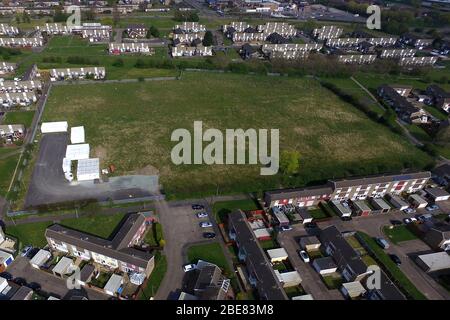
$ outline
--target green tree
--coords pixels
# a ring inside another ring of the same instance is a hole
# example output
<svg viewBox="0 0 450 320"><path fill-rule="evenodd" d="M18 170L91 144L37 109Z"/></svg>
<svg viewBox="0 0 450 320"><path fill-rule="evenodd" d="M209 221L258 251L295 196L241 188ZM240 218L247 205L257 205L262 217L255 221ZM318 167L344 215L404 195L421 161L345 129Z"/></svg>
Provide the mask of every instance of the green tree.
<svg viewBox="0 0 450 320"><path fill-rule="evenodd" d="M160 32L158 28L156 26L152 25L149 30L150 35L157 38L160 37Z"/></svg>
<svg viewBox="0 0 450 320"><path fill-rule="evenodd" d="M283 151L281 152L280 161L280 168L283 173L288 175L292 175L297 173L299 172L300 164L300 153L297 151Z"/></svg>
<svg viewBox="0 0 450 320"><path fill-rule="evenodd" d="M214 40L212 32L208 30L209 31L206 31L203 41L203 45L205 46L209 46L213 45L213 42Z"/></svg>

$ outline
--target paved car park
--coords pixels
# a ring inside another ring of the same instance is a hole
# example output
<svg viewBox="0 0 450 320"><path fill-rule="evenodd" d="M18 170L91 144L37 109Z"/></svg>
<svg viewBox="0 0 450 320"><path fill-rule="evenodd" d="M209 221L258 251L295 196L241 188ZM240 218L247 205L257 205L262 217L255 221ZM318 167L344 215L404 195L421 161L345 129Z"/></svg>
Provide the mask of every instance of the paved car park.
<svg viewBox="0 0 450 320"><path fill-rule="evenodd" d="M70 297L81 296L85 297L90 300L105 300L110 297L105 294L89 288L83 288L79 290L69 290L66 284L66 280L57 277L50 273L32 267L29 262L29 258L18 256L10 266L8 267L7 272L11 274L15 278L21 278L25 279L27 283L36 283L41 286L41 290L49 295L62 299L70 299Z"/></svg>
<svg viewBox="0 0 450 320"><path fill-rule="evenodd" d="M66 147L69 142L68 133L58 133L54 134L45 134L41 139L38 159L34 168L30 185L25 200L25 207L36 206L44 204L89 199L95 199L101 201L148 197L155 196L158 186L158 180L157 176L125 176L109 178L109 182L95 183L91 181L74 182L70 182L65 179L62 167L63 158L65 157Z"/></svg>

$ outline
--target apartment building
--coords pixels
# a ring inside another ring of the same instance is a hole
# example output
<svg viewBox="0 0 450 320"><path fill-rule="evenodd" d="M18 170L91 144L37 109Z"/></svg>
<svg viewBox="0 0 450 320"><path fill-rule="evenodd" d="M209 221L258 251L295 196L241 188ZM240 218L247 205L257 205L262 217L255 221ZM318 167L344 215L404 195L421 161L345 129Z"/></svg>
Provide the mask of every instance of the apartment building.
<svg viewBox="0 0 450 320"><path fill-rule="evenodd" d="M367 38L367 41L373 45L376 46L384 47L385 46L391 46L396 44L398 40L398 37L381 37L379 38Z"/></svg>
<svg viewBox="0 0 450 320"><path fill-rule="evenodd" d="M63 80L68 79L83 79L91 76L94 80L104 79L106 75L106 71L104 67L81 67L79 68L67 68L51 69L50 72L51 81Z"/></svg>
<svg viewBox="0 0 450 320"><path fill-rule="evenodd" d="M112 240L108 240L85 233L64 227L58 224L54 224L46 229L45 236L50 249L58 253L71 255L86 261L91 260L110 270L119 270L126 273L142 273L147 277L152 273L154 266L154 256L149 253L134 248L142 239L145 233L147 226L151 221L142 212L129 215Z"/></svg>
<svg viewBox="0 0 450 320"><path fill-rule="evenodd" d="M39 47L43 46L43 38L41 37L34 37L30 38L0 38L0 46L7 47Z"/></svg>
<svg viewBox="0 0 450 320"><path fill-rule="evenodd" d="M36 26L36 30L40 31L49 35L68 35L71 33L71 29L65 24L61 23L46 23L43 27L41 26Z"/></svg>
<svg viewBox="0 0 450 320"><path fill-rule="evenodd" d="M0 137L1 139L5 139L7 143L12 143L16 141L21 140L25 137L25 129L24 125L20 124L13 124L11 125L0 125ZM0 239L1 241L2 237L0 234Z"/></svg>
<svg viewBox="0 0 450 320"><path fill-rule="evenodd" d="M174 30L180 29L182 32L192 33L193 32L206 32L206 28L204 25L200 24L197 22L182 22L184 23L175 26Z"/></svg>
<svg viewBox="0 0 450 320"><path fill-rule="evenodd" d="M294 26L284 22L267 22L266 24L262 25L258 25L257 28L258 32L261 32L268 36L271 34L276 33L286 38L290 38L295 36L297 34L297 30Z"/></svg>
<svg viewBox="0 0 450 320"><path fill-rule="evenodd" d="M42 88L42 84L40 80L19 81L7 80L0 79L0 92L26 92L36 90L41 90Z"/></svg>
<svg viewBox="0 0 450 320"><path fill-rule="evenodd" d="M243 31L251 26L246 22L236 21L233 22L230 22L230 24L222 26L222 30L224 33L231 32L245 32Z"/></svg>
<svg viewBox="0 0 450 320"><path fill-rule="evenodd" d="M0 75L14 72L17 68L17 64L15 63L6 62L2 61L4 62L0 62Z"/></svg>
<svg viewBox="0 0 450 320"><path fill-rule="evenodd" d="M344 29L336 26L322 26L321 28L317 28L313 30L313 36L317 38L317 40L324 40L334 38L339 38L342 34Z"/></svg>
<svg viewBox="0 0 450 320"><path fill-rule="evenodd" d="M8 24L1 23L0 26L0 35L4 36L13 37L17 36L20 33L18 28L14 26L12 26Z"/></svg>
<svg viewBox="0 0 450 320"><path fill-rule="evenodd" d="M371 176L362 178L355 178L335 180L330 180L330 184L333 190L331 197L331 199L338 200L363 200L370 197L374 197L377 198L382 197L388 193L397 195L403 192L412 193L423 189L427 182L431 177L431 172L412 172L414 173L402 174L391 174Z"/></svg>
<svg viewBox="0 0 450 320"><path fill-rule="evenodd" d="M262 43L265 41L266 37L264 33L258 32L236 32L232 34L232 39L234 43Z"/></svg>
<svg viewBox="0 0 450 320"><path fill-rule="evenodd" d="M334 48L345 47L354 47L367 39L363 38L330 38L326 40L326 45L330 47L336 47Z"/></svg>
<svg viewBox="0 0 450 320"><path fill-rule="evenodd" d="M205 33L206 32L194 32L192 33L188 33L174 34L173 36L174 44L175 42L178 44L189 44L193 42L194 40L199 39L202 41L204 39Z"/></svg>
<svg viewBox="0 0 450 320"><path fill-rule="evenodd" d="M381 52L380 57L383 58L397 58L408 57L412 57L416 54L416 50L414 49L383 49Z"/></svg>
<svg viewBox="0 0 450 320"><path fill-rule="evenodd" d="M426 93L431 96L436 107L443 109L445 112L450 113L450 93L446 91L440 87L436 85L431 85L427 87Z"/></svg>
<svg viewBox="0 0 450 320"><path fill-rule="evenodd" d="M147 35L148 29L145 25L141 24L130 24L132 25L128 25L125 30L128 37L134 39L141 38L145 38Z"/></svg>
<svg viewBox="0 0 450 320"><path fill-rule="evenodd" d="M30 91L28 92L18 92L14 93L12 92L0 93L0 106L7 109L17 106L27 106L37 101L37 97L35 92L34 91Z"/></svg>
<svg viewBox="0 0 450 320"><path fill-rule="evenodd" d="M437 61L438 58L434 56L425 56L421 57L404 57L400 58L399 63L402 66L419 66L434 65Z"/></svg>
<svg viewBox="0 0 450 320"><path fill-rule="evenodd" d="M264 202L267 207L271 208L290 204L299 207L308 207L318 205L321 201L336 200L340 201L345 200L361 200L372 197L379 198L389 193L394 194L399 194L402 192L415 192L423 188L432 175L429 171L423 172L416 172L405 174L389 174L337 180L330 180L324 185L312 187L292 189L286 189L267 191L264 194Z"/></svg>
<svg viewBox="0 0 450 320"><path fill-rule="evenodd" d="M140 43L132 42L130 43L110 43L109 46L109 53L115 55L131 53L139 53L149 55L154 54L154 49L149 47L149 43Z"/></svg>
<svg viewBox="0 0 450 320"><path fill-rule="evenodd" d="M240 209L229 214L228 221L229 238L234 241L238 249L238 257L241 262L245 263L245 267L248 275L248 281L257 291L260 300L287 300L288 298L266 255L251 229L244 213Z"/></svg>
<svg viewBox="0 0 450 320"><path fill-rule="evenodd" d="M201 56L212 56L212 48L213 47L209 46L198 45L194 47L192 46L181 45L177 46L173 46L171 50L171 53L172 57L182 57Z"/></svg>
<svg viewBox="0 0 450 320"><path fill-rule="evenodd" d="M341 63L352 64L368 64L373 63L376 59L377 56L375 55L352 54L351 54L349 55L339 55L337 60Z"/></svg>

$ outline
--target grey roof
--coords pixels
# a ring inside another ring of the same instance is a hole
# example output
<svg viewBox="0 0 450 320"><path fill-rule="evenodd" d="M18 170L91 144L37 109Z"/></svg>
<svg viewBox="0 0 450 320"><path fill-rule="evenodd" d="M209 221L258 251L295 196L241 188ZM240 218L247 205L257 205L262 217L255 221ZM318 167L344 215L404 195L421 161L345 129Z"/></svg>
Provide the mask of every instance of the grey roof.
<svg viewBox="0 0 450 320"><path fill-rule="evenodd" d="M426 192L434 197L438 197L449 196L450 194L446 191L444 189L438 188L426 188L425 190Z"/></svg>
<svg viewBox="0 0 450 320"><path fill-rule="evenodd" d="M240 209L229 214L229 221L232 225L235 231L237 239L239 243L239 248L244 248L247 256L246 262L247 266L251 268L257 280L256 286L261 299L270 300L287 300L287 296L278 280L272 267L259 243L255 238L253 233L250 228L244 214Z"/></svg>
<svg viewBox="0 0 450 320"><path fill-rule="evenodd" d="M369 292L369 296L373 299L380 300L406 300L405 296L403 294L388 277L385 272L381 269L381 288L377 290L373 290Z"/></svg>
<svg viewBox="0 0 450 320"><path fill-rule="evenodd" d="M448 164L446 163L432 170L433 174L437 176L450 176L450 164Z"/></svg>
<svg viewBox="0 0 450 320"><path fill-rule="evenodd" d="M431 177L431 173L428 171L422 171L418 172L413 172L401 174L393 174L375 175L366 177L335 180L332 180L331 182L335 188L350 187L361 185L365 185L381 183L385 183L397 181L401 180L420 179L428 179Z"/></svg>
<svg viewBox="0 0 450 320"><path fill-rule="evenodd" d="M144 268L146 268L148 263L152 258L152 254L128 247L130 240L134 236L139 225L135 221L141 221L140 214L130 214L120 229L112 240L108 240L72 229L56 224L53 225L47 228L45 234L46 238L51 238L58 241L62 241L69 244L75 245L76 247L85 249L128 263Z"/></svg>
<svg viewBox="0 0 450 320"><path fill-rule="evenodd" d="M81 269L80 274L80 280L84 282L88 280L94 272L95 271L95 267L94 266L90 264L87 264Z"/></svg>
<svg viewBox="0 0 450 320"><path fill-rule="evenodd" d="M264 196L267 203L272 201L285 199L305 197L316 196L321 196L327 194L327 195L331 194L333 190L327 185L321 185L323 186L309 187L305 188L285 189L269 191L266 191Z"/></svg>
<svg viewBox="0 0 450 320"><path fill-rule="evenodd" d="M335 268L337 268L337 266L332 257L323 257L321 258L317 258L314 260L314 264L316 264L319 268L321 270Z"/></svg>
<svg viewBox="0 0 450 320"><path fill-rule="evenodd" d="M337 264L342 268L344 268L348 265L355 273L359 275L363 274L367 272L367 266L364 264L359 255L355 250L345 239L339 230L334 226L330 226L320 231L319 237L322 243L325 247L329 246L329 245L333 247L333 253L332 255Z"/></svg>
<svg viewBox="0 0 450 320"><path fill-rule="evenodd" d="M25 300L28 296L33 290L25 286L21 286L14 294L11 298L11 300Z"/></svg>

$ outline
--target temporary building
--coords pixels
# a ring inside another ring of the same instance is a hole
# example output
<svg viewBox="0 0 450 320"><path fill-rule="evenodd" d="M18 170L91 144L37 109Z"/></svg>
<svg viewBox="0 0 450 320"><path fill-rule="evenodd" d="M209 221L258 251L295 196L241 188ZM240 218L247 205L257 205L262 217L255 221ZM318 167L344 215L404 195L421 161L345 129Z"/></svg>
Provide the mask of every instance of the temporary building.
<svg viewBox="0 0 450 320"><path fill-rule="evenodd" d="M50 133L67 132L68 128L68 124L66 121L62 121L60 122L46 122L42 123L41 128L41 132L44 133Z"/></svg>
<svg viewBox="0 0 450 320"><path fill-rule="evenodd" d="M268 240L272 239L269 231L267 228L262 228L260 229L253 230L254 233L256 238L261 241Z"/></svg>
<svg viewBox="0 0 450 320"><path fill-rule="evenodd" d="M85 141L85 133L83 125L78 127L72 127L71 130L71 143L74 144L84 143Z"/></svg>
<svg viewBox="0 0 450 320"><path fill-rule="evenodd" d="M51 255L49 251L41 249L38 252L30 261L31 266L38 269L43 265L50 259Z"/></svg>
<svg viewBox="0 0 450 320"><path fill-rule="evenodd" d="M80 181L85 181L99 179L100 177L100 167L99 158L93 158L91 159L83 159L78 161L77 170L77 180Z"/></svg>
<svg viewBox="0 0 450 320"><path fill-rule="evenodd" d="M106 284L104 288L105 293L109 295L113 296L117 293L123 282L123 277L119 275L115 274L114 273Z"/></svg>
<svg viewBox="0 0 450 320"><path fill-rule="evenodd" d="M277 249L273 249L267 250L267 254L268 254L272 263L276 262L280 262L285 260L288 259L288 255L285 249L283 248L275 248Z"/></svg>
<svg viewBox="0 0 450 320"><path fill-rule="evenodd" d="M88 159L89 157L90 149L89 144L78 144L74 145L68 145L66 151L66 158L70 160L77 160Z"/></svg>

